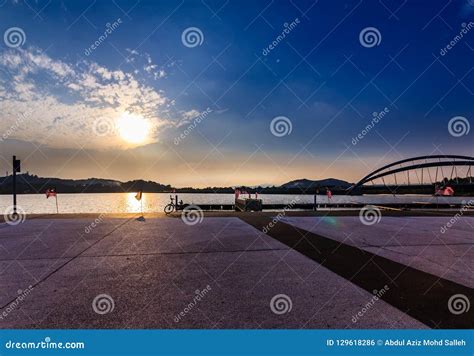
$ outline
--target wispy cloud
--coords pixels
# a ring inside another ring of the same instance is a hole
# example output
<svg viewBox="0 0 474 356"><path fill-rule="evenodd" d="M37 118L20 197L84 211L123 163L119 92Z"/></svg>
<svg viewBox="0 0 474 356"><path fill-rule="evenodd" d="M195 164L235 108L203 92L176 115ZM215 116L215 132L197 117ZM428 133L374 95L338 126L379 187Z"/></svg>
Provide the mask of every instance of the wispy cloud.
<svg viewBox="0 0 474 356"><path fill-rule="evenodd" d="M164 67L161 67L155 63L153 61L150 54L146 52L141 53L136 50L128 49L127 47L128 56L125 62L132 64L135 68L134 72L138 74L141 70L152 76L155 80L163 78L167 76L167 74ZM170 67L170 63L167 63L167 66Z"/></svg>
<svg viewBox="0 0 474 356"><path fill-rule="evenodd" d="M0 52L0 99L2 103L2 109L0 113L0 133L12 127L17 121L18 116L29 112L28 118L11 133L11 138L28 141L34 141L52 147L76 148L80 145L91 149L128 148L130 144L126 143L113 132L109 133L108 137L94 135L94 125L98 120L105 119L113 122L125 112L136 114L149 121L152 133L147 141L139 144L148 144L156 141L160 131L173 123L170 113L174 103L167 99L162 91L143 83L133 74L118 70L111 70L94 62L86 61L71 63L52 58L39 49L31 48ZM147 66L154 66L150 59ZM149 68L151 74L157 68Z"/></svg>

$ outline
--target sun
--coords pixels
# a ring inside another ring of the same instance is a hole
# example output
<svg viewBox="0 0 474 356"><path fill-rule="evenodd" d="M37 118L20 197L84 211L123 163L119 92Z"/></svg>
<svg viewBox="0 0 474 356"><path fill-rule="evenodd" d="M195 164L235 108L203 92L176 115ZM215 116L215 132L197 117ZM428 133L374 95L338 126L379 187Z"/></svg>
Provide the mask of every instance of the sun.
<svg viewBox="0 0 474 356"><path fill-rule="evenodd" d="M118 118L117 123L117 129L119 134L122 139L129 143L134 144L138 144L146 142L149 136L150 132L150 124L148 120L139 115L129 113L125 112Z"/></svg>

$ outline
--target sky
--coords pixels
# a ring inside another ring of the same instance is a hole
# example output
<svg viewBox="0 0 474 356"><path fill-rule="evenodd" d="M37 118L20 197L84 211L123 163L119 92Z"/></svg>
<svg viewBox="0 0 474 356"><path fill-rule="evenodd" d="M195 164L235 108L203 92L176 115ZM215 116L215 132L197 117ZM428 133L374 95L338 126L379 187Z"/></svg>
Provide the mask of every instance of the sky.
<svg viewBox="0 0 474 356"><path fill-rule="evenodd" d="M353 182L380 166L397 160L425 154L473 154L473 147L474 45L474 1L328 1L225 0L213 1L118 1L22 1L0 0L0 158L0 173L11 172L11 157L14 153L21 159L23 171L46 177L76 178L145 179L179 187L192 186L278 185L298 178L319 179L333 177Z"/></svg>

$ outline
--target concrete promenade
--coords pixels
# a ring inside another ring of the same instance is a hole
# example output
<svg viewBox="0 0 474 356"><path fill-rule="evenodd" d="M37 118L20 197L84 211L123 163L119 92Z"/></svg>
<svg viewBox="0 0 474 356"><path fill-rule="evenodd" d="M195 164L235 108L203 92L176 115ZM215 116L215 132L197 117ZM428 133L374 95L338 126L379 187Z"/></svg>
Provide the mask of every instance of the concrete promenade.
<svg viewBox="0 0 474 356"><path fill-rule="evenodd" d="M290 213L275 219L276 213L206 213L200 223L188 225L178 216L148 215L143 218L131 215L28 216L25 222L15 226L0 223L0 328L434 328L473 328L473 305L468 312L453 314L447 304L452 295L462 294L473 304L474 272L474 217L466 213L443 233L442 229L457 212L404 214L382 212L381 220L373 225L362 224L357 212L322 213ZM263 232L269 223L277 220L276 224Z"/></svg>

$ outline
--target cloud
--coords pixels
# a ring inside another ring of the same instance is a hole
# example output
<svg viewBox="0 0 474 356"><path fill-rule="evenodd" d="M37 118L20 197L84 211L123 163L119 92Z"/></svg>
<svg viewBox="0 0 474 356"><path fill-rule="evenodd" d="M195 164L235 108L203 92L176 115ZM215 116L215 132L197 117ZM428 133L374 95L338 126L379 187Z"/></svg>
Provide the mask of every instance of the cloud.
<svg viewBox="0 0 474 356"><path fill-rule="evenodd" d="M84 147L94 149L123 148L134 147L120 138L113 129L114 124L118 118L126 112L141 116L149 122L151 129L151 134L148 140L140 145L156 142L158 135L165 127L174 125L169 112L174 103L166 98L163 92L140 82L133 74L118 70L111 70L94 62L84 61L72 64L52 58L41 50L31 48L11 50L0 53L0 98L2 109L0 113L0 140L7 133L8 138L30 141L57 148L71 148ZM97 135L96 124L102 120L111 123L111 129L107 132Z"/></svg>
<svg viewBox="0 0 474 356"><path fill-rule="evenodd" d="M138 68L139 62L144 63L142 69L143 71L152 76L152 78L156 80L166 77L167 74L164 67L160 67L154 63L151 57L147 52L141 53L136 50L134 50L127 48L126 50L129 54L126 59L126 63L130 63L135 65L135 69L134 71L137 75L140 71ZM170 67L170 63L167 63L167 66Z"/></svg>

